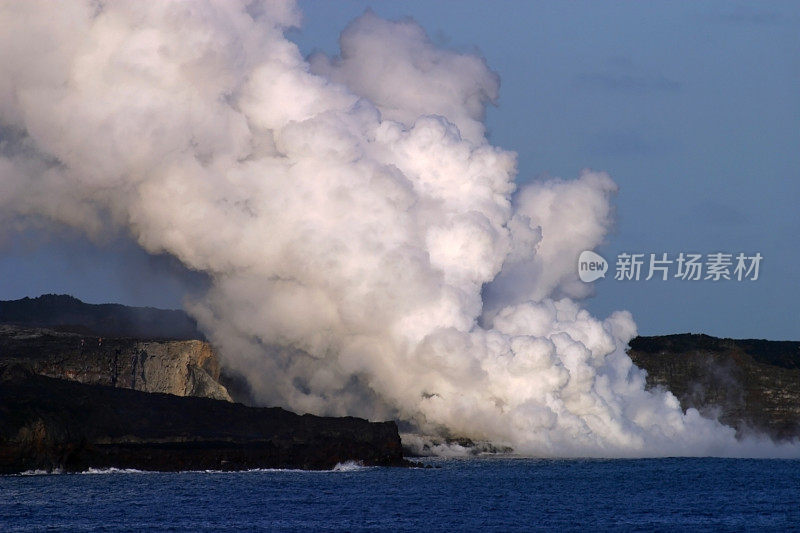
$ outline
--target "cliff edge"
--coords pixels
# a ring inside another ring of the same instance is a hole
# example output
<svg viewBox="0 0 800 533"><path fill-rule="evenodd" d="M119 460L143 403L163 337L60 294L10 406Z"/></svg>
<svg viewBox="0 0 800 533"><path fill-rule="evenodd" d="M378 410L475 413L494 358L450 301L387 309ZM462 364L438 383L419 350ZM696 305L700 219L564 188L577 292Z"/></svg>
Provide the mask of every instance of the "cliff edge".
<svg viewBox="0 0 800 533"><path fill-rule="evenodd" d="M130 338L107 338L43 328L34 328L0 323L0 363L18 364L37 374L89 384L102 385L148 392L168 393L180 396L196 396L231 401L231 396L220 380L220 365L212 347L203 340L153 340Z"/></svg>
<svg viewBox="0 0 800 533"><path fill-rule="evenodd" d="M647 383L649 387L662 387L672 392L679 400L683 409L696 408L703 414L735 428L740 436L749 432L763 433L777 440L800 438L800 342L782 341L721 339L701 334L672 335L634 338L630 343L629 355L635 364L647 371Z"/></svg>
<svg viewBox="0 0 800 533"><path fill-rule="evenodd" d="M192 470L235 470L261 468L329 469L342 462L357 461L367 465L406 466L396 424L392 422L374 423L351 417L339 418L298 415L279 408L254 408L234 403L206 398L186 397L85 384L33 374L21 365L0 365L0 475L31 470L83 471L89 468L126 468L167 471Z"/></svg>

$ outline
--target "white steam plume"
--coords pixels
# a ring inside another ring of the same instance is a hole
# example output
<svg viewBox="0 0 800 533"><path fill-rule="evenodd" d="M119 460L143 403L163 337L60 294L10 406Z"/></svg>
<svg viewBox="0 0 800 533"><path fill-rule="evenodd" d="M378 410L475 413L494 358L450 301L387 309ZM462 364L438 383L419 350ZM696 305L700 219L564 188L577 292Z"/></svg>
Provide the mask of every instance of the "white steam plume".
<svg viewBox="0 0 800 533"><path fill-rule="evenodd" d="M437 49L415 22L387 22L367 12L341 34L341 57L316 56L307 62L282 32L300 20L291 3L90 1L62 3L0 3L0 213L2 220L42 217L101 236L111 226L125 229L150 253L169 253L213 280L209 294L189 307L221 351L226 366L245 374L260 401L309 412L411 420L422 432L451 434L509 444L522 453L556 456L704 455L778 453L735 442L733 430L681 409L672 394L645 391L643 374L623 351L636 329L629 312L619 312L604 320L595 319L572 300L587 295L573 272L578 252L600 244L612 220L610 201L616 187L606 174L586 172L576 181L548 181L527 186L514 194L515 156L484 139L484 106L498 96L498 79L481 58Z"/></svg>

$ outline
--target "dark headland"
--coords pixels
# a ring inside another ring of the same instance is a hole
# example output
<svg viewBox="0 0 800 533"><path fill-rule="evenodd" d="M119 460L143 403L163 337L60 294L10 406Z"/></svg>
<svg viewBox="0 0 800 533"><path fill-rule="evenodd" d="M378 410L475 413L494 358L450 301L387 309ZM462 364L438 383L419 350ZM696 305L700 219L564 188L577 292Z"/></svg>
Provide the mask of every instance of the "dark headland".
<svg viewBox="0 0 800 533"><path fill-rule="evenodd" d="M0 473L15 473L30 470L82 471L91 468L132 468L144 470L235 470L261 468L331 469L338 463L353 461L366 465L406 466L396 422L373 422L351 417L322 417L296 414L283 409L249 407L234 400L247 400L245 391L234 378L223 376L212 347L197 336L194 322L181 312L113 305L89 305L67 296L47 296L0 303Z"/></svg>
<svg viewBox="0 0 800 533"><path fill-rule="evenodd" d="M637 337L630 342L629 354L634 363L647 371L648 387L661 387L671 391L679 400L683 409L695 408L708 417L718 417L721 422L736 428L739 437L751 433L764 434L777 441L800 438L800 342L751 339L724 339L701 334L683 334L649 337Z"/></svg>
<svg viewBox="0 0 800 533"><path fill-rule="evenodd" d="M83 471L89 468L126 468L167 471L188 470L236 470L260 468L332 469L338 462L357 461L366 465L405 466L400 440L395 422L372 423L358 418L337 418L295 414L279 408L254 408L235 403L207 398L187 397L86 384L31 374L18 365L0 370L0 473L13 473L29 470L50 470Z"/></svg>
<svg viewBox="0 0 800 533"><path fill-rule="evenodd" d="M224 373L213 349L201 336L193 320L183 312L129 307L114 304L92 305L68 296L47 295L13 301L0 301L0 473L61 469L69 471L114 467L147 470L234 470L258 468L332 469L337 463L356 461L366 465L407 466L395 421L373 422L351 417L338 418L298 415L279 408L251 408L247 388L242 378ZM800 342L720 339L703 335L685 334L632 339L629 353L635 364L647 371L647 386L672 390L684 409L693 408L736 428L740 435L756 431L777 440L800 438Z"/></svg>

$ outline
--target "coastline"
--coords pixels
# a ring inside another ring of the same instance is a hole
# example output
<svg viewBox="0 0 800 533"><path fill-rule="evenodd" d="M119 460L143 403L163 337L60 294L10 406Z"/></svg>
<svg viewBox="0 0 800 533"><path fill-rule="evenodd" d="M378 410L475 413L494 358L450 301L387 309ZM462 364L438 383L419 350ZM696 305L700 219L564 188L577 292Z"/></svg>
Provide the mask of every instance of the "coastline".
<svg viewBox="0 0 800 533"><path fill-rule="evenodd" d="M321 417L295 414L280 408L257 408L210 398L186 397L85 384L35 375L18 366L0 368L0 473L12 474L26 471L62 469L67 472L78 472L93 468L109 468L166 471L208 470L237 471L259 468L295 468L326 471L346 462L358 461L367 466L412 466L411 462L403 458L401 441L395 422L372 422L352 417Z"/></svg>

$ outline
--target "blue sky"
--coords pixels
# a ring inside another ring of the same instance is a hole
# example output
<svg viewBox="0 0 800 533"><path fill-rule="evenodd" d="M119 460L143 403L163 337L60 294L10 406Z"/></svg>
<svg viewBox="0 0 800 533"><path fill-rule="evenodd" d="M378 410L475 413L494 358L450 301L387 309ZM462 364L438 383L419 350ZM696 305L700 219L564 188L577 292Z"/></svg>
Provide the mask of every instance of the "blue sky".
<svg viewBox="0 0 800 533"><path fill-rule="evenodd" d="M760 252L764 257L758 282L616 281L610 278L596 282L597 294L586 302L592 312L603 317L615 309L632 310L641 334L703 332L719 336L800 339L800 251L797 246L800 220L800 3L666 2L339 2L303 1L304 24L290 35L306 54L319 50L336 54L338 33L367 7L386 18L413 17L440 46L482 54L501 79L500 99L487 115L491 143L519 153L519 183L552 175L572 179L585 167L607 171L621 188L616 199L617 227L598 251L612 263L618 253ZM88 301L178 307L187 284L183 270L167 258L151 258L122 238L100 248L69 232L47 237L35 230L20 234L6 228L0 263L0 299L66 291ZM202 286L202 280L190 276L189 291Z"/></svg>

